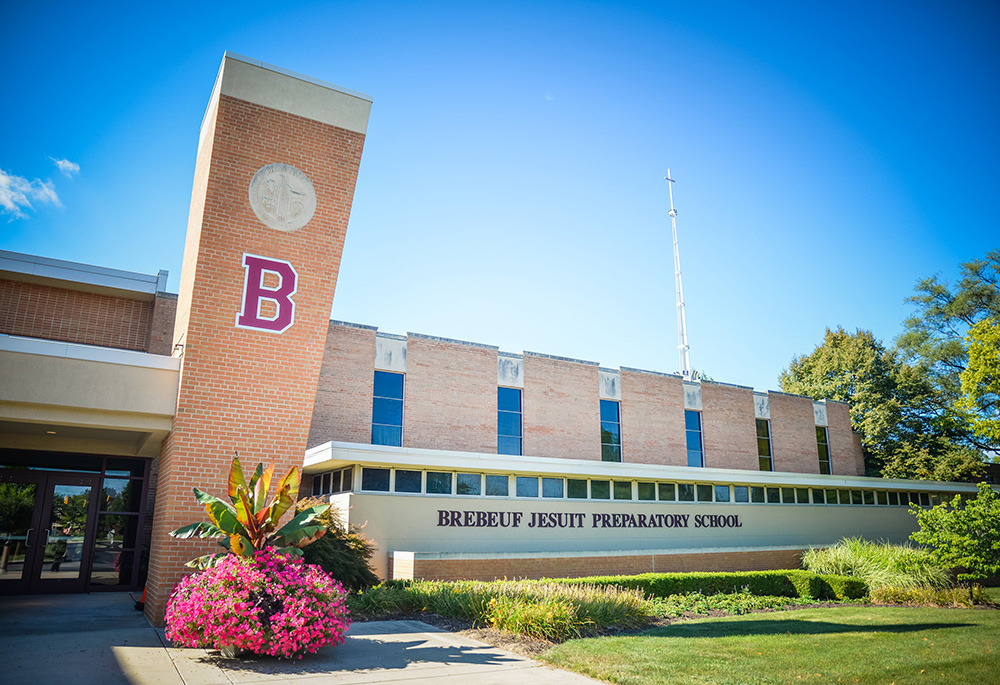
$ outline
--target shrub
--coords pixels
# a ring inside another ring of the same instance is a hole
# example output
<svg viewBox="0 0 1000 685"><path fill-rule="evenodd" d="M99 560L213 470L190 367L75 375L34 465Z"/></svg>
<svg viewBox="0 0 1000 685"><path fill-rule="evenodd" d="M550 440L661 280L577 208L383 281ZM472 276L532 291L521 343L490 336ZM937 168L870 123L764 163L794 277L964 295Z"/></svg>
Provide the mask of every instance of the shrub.
<svg viewBox="0 0 1000 685"><path fill-rule="evenodd" d="M889 586L873 589L871 593L871 601L877 604L901 604L911 606L961 607L970 608L975 604L985 604L990 603L990 599L981 585L974 585L970 589L962 588L935 588L927 586L911 587L902 588Z"/></svg>
<svg viewBox="0 0 1000 685"><path fill-rule="evenodd" d="M316 566L304 563L297 557L280 555L269 549L257 553L251 558L228 554L210 568L181 579L168 601L166 615L166 637L181 646L222 649L226 647L282 658L300 657L305 653L313 653L323 646L341 644L350 621L343 587Z"/></svg>
<svg viewBox="0 0 1000 685"><path fill-rule="evenodd" d="M810 598L806 599L775 596L759 596L743 591L738 593L726 594L705 595L698 593L671 595L665 598L653 598L651 601L658 617L665 618L679 617L687 613L707 614L711 611L723 611L730 614L742 615L753 611L767 609L779 609L791 604L801 604L814 600Z"/></svg>
<svg viewBox="0 0 1000 685"><path fill-rule="evenodd" d="M886 587L901 588L927 586L942 588L950 584L949 570L925 550L905 545L896 545L883 542L871 542L858 537L847 538L828 548L817 549L811 548L803 556L803 565L809 570L823 574L834 574L862 579L871 589Z"/></svg>
<svg viewBox="0 0 1000 685"><path fill-rule="evenodd" d="M320 566L326 572L341 582L348 591L355 592L377 585L380 581L371 568L370 561L376 548L373 541L361 534L359 526L345 526L341 518L331 507L315 517L314 522L326 527L328 531L325 535L302 549L305 562ZM300 511L312 509L325 503L319 498L305 498L296 503L296 510Z"/></svg>
<svg viewBox="0 0 1000 685"><path fill-rule="evenodd" d="M818 574L800 570L776 570L772 571L695 573L651 573L628 576L597 576L569 579L552 579L551 582L566 584L611 586L639 590L652 597L666 598L672 595L686 595L696 593L705 595L732 594L744 591L756 596L775 596L838 600L862 598L868 593L864 583L855 579Z"/></svg>

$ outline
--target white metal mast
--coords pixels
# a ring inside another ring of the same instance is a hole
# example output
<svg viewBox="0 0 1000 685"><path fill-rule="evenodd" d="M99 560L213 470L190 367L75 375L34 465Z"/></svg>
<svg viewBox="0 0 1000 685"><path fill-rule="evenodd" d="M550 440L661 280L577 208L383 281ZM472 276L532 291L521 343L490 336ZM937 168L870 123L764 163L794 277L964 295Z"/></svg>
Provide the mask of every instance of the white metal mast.
<svg viewBox="0 0 1000 685"><path fill-rule="evenodd" d="M668 182L670 201L670 213L672 228L673 250L676 302L678 338L678 346L680 372L685 379L692 379L692 374L689 359L689 347L687 337L683 292L677 233L676 219L677 213L673 204L672 185L674 181L671 177L670 168L665 178Z"/></svg>

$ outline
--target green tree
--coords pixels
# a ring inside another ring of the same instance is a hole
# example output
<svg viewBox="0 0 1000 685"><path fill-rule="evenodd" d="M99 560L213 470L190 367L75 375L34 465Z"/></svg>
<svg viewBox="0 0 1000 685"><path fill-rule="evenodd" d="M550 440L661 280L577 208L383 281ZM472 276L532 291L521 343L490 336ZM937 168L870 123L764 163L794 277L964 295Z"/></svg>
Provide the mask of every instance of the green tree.
<svg viewBox="0 0 1000 685"><path fill-rule="evenodd" d="M827 329L823 343L810 354L796 357L779 377L779 387L785 392L821 399L825 398L850 403L852 428L861 435L867 475L906 478L973 482L984 477L981 454L952 439L948 426L941 423L934 387L924 368L904 363L869 331L859 330L852 334L839 328L835 330Z"/></svg>
<svg viewBox="0 0 1000 685"><path fill-rule="evenodd" d="M1000 250L993 250L983 259L973 260L961 265L961 278L953 285L942 281L936 276L919 281L908 302L917 306L917 313L904 322L904 331L895 342L901 359L911 365L924 369L934 391L931 408L941 434L984 451L996 450L1000 445L1000 439L973 430L976 420L984 417L974 412L970 413L959 404L963 394L961 378L969 363L966 339L971 329L985 319L1000 321Z"/></svg>
<svg viewBox="0 0 1000 685"><path fill-rule="evenodd" d="M949 503L943 503L930 509L910 510L917 518L920 529L909 536L917 543L930 547L934 555L942 564L963 569L956 575L959 581L969 583L971 596L971 581L977 580L1000 574L1000 497L987 483L980 483L977 497L964 501L958 495Z"/></svg>
<svg viewBox="0 0 1000 685"><path fill-rule="evenodd" d="M961 388L963 395L958 404L960 408L970 413L970 422L976 435L994 445L1000 444L1000 324L995 320L987 318L976 323L969 329L966 339L968 354L967 368L960 374Z"/></svg>

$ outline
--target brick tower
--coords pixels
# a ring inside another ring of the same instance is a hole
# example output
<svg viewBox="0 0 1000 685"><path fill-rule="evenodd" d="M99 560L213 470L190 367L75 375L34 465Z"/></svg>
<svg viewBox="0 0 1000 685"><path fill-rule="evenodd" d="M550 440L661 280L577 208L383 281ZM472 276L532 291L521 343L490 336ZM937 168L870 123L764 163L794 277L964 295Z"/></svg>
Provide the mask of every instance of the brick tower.
<svg viewBox="0 0 1000 685"><path fill-rule="evenodd" d="M331 308L371 104L367 97L226 52L201 129L173 341L183 353L177 411L159 462L145 612L155 624L162 624L168 594L185 571L184 561L219 548L213 543L169 538L170 529L206 518L191 492L195 486L222 497L226 491L226 477L234 450L238 450L245 468L275 462L276 479L292 466L302 466Z"/></svg>

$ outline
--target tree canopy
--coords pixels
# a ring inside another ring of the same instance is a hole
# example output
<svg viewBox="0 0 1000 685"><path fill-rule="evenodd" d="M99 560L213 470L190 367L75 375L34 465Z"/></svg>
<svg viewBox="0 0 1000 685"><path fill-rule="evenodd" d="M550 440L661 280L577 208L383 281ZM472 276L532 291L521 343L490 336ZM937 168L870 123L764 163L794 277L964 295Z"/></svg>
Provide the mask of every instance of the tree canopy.
<svg viewBox="0 0 1000 685"><path fill-rule="evenodd" d="M827 329L823 342L811 354L795 357L779 378L779 386L786 392L850 402L852 426L862 436L867 475L938 480L973 481L983 478L984 453L1000 449L1000 302L1000 249L981 259L961 264L961 278L953 286L935 276L919 281L909 301L918 311L903 323L904 330L891 350L868 331L845 332L843 328Z"/></svg>
<svg viewBox="0 0 1000 685"><path fill-rule="evenodd" d="M937 420L933 385L922 369L904 363L869 331L849 333L840 328L835 330L827 329L823 343L810 354L796 357L779 377L779 387L785 392L850 403L852 428L861 435L868 475L941 480L974 480L982 476L981 459L976 451L962 448L948 437L948 432Z"/></svg>
<svg viewBox="0 0 1000 685"><path fill-rule="evenodd" d="M963 396L961 376L968 366L969 358L966 340L973 328L984 320L1000 321L1000 250L993 250L982 259L973 260L960 265L961 277L952 285L935 276L919 281L915 288L915 294L907 300L918 308L915 314L903 322L903 333L896 339L896 347L903 361L925 369L934 391L934 408L942 425L950 431L950 437L983 450L996 450L1000 445L1000 439L974 431L974 422L982 417L975 408L971 413L959 404Z"/></svg>
<svg viewBox="0 0 1000 685"><path fill-rule="evenodd" d="M958 405L971 414L970 421L974 432L980 438L993 444L1000 444L1000 321L987 318L978 322L970 328L966 338L968 353L968 361L966 369L960 374L962 397Z"/></svg>

